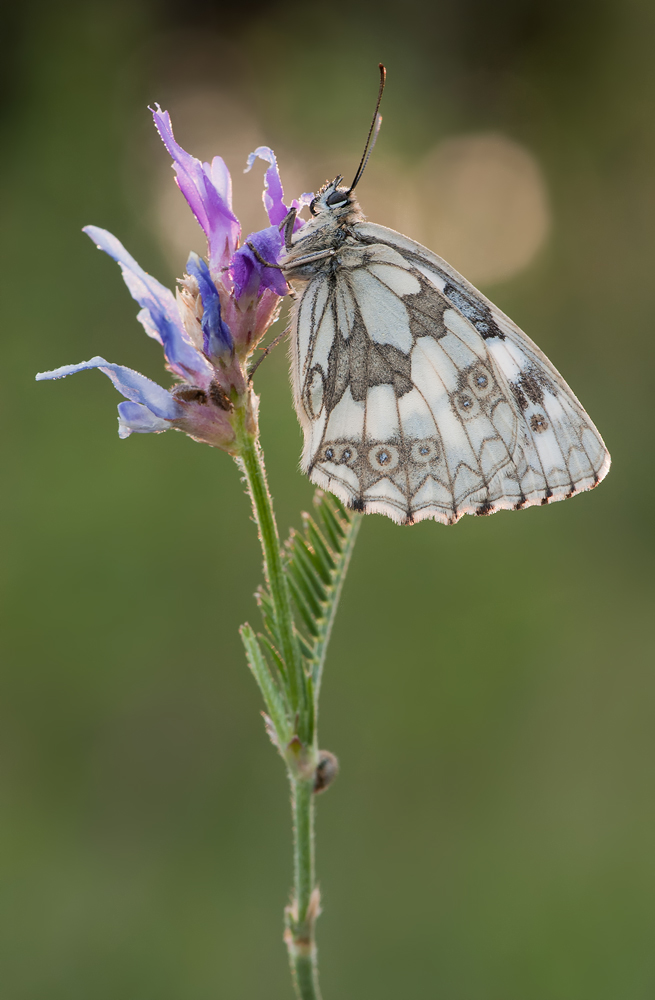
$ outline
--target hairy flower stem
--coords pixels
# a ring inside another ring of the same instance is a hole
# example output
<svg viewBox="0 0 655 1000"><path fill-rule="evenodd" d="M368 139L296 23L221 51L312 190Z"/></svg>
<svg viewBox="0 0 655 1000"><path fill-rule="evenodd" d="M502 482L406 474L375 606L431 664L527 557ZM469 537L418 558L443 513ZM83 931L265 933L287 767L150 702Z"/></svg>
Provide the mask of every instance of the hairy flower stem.
<svg viewBox="0 0 655 1000"><path fill-rule="evenodd" d="M317 733L318 699L323 665L336 610L361 519L345 511L337 501L318 492L315 502L315 515L303 514L303 532L292 531L283 551L281 547L256 426L257 399L249 393L237 399L231 422L236 436L235 456L247 483L264 558L265 588L259 592L265 633L257 635L248 623L241 628L247 659L266 704L268 732L286 764L291 787L294 845L294 887L289 905L285 909L285 939L298 1000L320 1000L315 929L320 909L320 895L315 880L314 839L314 802L317 791L323 791L335 777L339 765L333 754L318 749Z"/></svg>
<svg viewBox="0 0 655 1000"><path fill-rule="evenodd" d="M244 473L252 503L263 554L265 575L280 636L289 698L296 723L295 742L288 748L281 747L287 764L292 794L294 845L294 888L292 900L285 912L286 926L285 935L295 987L299 1000L320 1000L314 927L319 908L319 895L315 883L314 844L314 780L318 754L315 719L316 705L311 693L311 679L305 672L294 628L290 594L282 560L279 537L271 498L268 488L263 455L256 436L247 430L245 409L235 420L238 448L237 461Z"/></svg>
<svg viewBox="0 0 655 1000"><path fill-rule="evenodd" d="M294 836L294 897L285 912L286 922L285 938L295 987L299 1000L320 1000L318 976L317 951L315 941L315 922L319 912L319 892L315 884L314 845L314 792L313 781L301 780L290 775L291 780Z"/></svg>
<svg viewBox="0 0 655 1000"><path fill-rule="evenodd" d="M307 689L300 650L295 636L288 583L283 568L279 537L272 501L268 487L263 455L257 437L245 428L246 415L244 410L243 416L238 414L236 431L239 450L237 460L245 475L257 525L263 556L265 578L270 591L275 617L281 640L281 652L287 671L287 681L291 707L298 717L297 735L304 745L312 744L314 733L314 704L308 703Z"/></svg>

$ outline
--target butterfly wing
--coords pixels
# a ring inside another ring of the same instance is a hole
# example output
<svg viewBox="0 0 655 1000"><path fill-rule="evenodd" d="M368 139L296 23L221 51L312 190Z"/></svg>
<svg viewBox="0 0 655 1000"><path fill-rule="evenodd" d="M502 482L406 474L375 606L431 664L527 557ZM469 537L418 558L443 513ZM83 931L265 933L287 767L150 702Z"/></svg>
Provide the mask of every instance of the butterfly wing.
<svg viewBox="0 0 655 1000"><path fill-rule="evenodd" d="M296 408L306 438L301 464L314 483L331 491L354 509L385 514L401 524L429 518L453 524L465 513L485 514L558 500L595 486L609 470L609 456L595 427L563 379L533 342L487 299L437 255L394 231L369 223L358 223L334 257L302 284L292 332L292 375Z"/></svg>

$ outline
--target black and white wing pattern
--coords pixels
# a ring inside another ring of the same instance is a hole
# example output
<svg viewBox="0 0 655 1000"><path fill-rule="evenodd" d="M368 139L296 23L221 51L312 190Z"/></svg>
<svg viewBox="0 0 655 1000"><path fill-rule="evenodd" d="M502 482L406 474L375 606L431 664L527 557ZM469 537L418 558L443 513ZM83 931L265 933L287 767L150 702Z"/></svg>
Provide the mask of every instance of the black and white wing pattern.
<svg viewBox="0 0 655 1000"><path fill-rule="evenodd" d="M405 525L429 518L453 525L464 513L482 515L560 500L596 486L609 470L610 458L601 437L574 394L538 347L506 316L441 258L408 238L379 225L358 221L341 241L304 273L288 272L299 293L292 330L292 375L295 403L305 440L301 466L315 484L332 492L354 510L382 513Z"/></svg>

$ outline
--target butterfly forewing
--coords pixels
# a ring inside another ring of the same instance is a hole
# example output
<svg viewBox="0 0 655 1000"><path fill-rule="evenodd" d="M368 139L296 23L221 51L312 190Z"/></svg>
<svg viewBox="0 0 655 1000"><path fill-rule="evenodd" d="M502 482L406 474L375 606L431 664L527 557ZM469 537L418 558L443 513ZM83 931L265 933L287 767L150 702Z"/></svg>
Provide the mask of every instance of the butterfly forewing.
<svg viewBox="0 0 655 1000"><path fill-rule="evenodd" d="M281 266L299 293L292 331L292 376L296 408L305 438L301 467L317 485L329 490L354 509L385 514L401 524L430 518L453 524L465 513L482 514L559 500L595 486L609 470L609 456L596 429L570 389L545 356L519 328L443 260L419 244L385 227L360 221L342 228L326 224L322 233L321 218L309 224L309 240L299 240ZM308 247L311 256L325 249L327 255L301 268Z"/></svg>

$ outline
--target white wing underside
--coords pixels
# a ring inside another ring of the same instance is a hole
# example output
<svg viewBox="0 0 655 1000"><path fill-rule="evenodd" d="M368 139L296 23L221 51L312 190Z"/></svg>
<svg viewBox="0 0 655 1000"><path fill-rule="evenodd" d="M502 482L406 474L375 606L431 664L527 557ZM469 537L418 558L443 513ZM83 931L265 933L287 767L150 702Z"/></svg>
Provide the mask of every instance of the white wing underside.
<svg viewBox="0 0 655 1000"><path fill-rule="evenodd" d="M542 352L516 325L437 255L396 232L374 224L358 223L331 263L300 284L292 331L292 375L295 403L305 439L301 465L312 481L358 511L383 513L399 523L411 523L430 518L452 525L464 514L485 514L557 501L594 487L608 473L610 458L601 437L578 400Z"/></svg>

